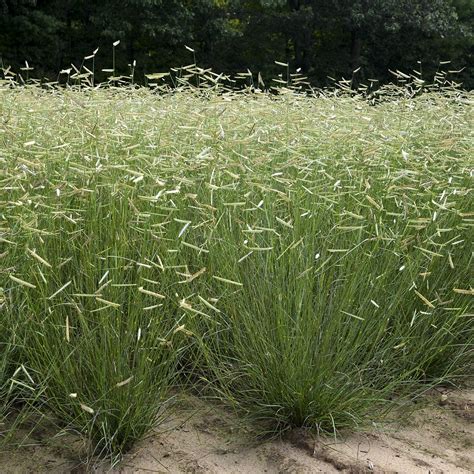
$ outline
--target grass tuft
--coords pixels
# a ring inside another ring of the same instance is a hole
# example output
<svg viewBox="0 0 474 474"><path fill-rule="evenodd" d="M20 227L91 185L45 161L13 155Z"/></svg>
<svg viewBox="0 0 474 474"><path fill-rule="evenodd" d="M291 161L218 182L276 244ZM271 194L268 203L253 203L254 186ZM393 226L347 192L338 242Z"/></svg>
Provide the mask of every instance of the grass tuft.
<svg viewBox="0 0 474 474"><path fill-rule="evenodd" d="M1 239L0 388L4 402L36 407L87 437L96 455L118 456L167 415L169 405L184 386L197 385L261 422L261 431L280 431L296 425L334 432L367 423L436 384L466 378L472 363L472 261L472 94L448 90L408 97L398 89L388 89L376 105L353 92L304 94L286 89L280 94L202 91L185 87L164 93L143 89L111 88L48 90L6 86L0 89L0 162L2 166Z"/></svg>

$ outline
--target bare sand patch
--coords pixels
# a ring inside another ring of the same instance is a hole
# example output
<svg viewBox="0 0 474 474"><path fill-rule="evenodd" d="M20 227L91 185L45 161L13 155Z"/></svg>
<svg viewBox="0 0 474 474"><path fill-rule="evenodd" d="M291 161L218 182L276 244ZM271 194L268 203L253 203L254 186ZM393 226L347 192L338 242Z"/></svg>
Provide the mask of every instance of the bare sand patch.
<svg viewBox="0 0 474 474"><path fill-rule="evenodd" d="M344 435L335 440L330 437L315 437L301 430L294 430L282 438L263 441L257 439L252 428L242 422L238 417L221 406L193 398L187 398L165 424L134 447L114 469L84 458L84 445L72 434L51 436L47 431L38 432L19 449L0 452L0 472L5 473L77 473L91 471L97 472L134 473L233 473L237 474L260 473L359 473L368 472L391 473L470 473L474 464L474 389L461 391L441 390L432 393L422 402L424 406L408 418L386 425L375 426L369 431Z"/></svg>

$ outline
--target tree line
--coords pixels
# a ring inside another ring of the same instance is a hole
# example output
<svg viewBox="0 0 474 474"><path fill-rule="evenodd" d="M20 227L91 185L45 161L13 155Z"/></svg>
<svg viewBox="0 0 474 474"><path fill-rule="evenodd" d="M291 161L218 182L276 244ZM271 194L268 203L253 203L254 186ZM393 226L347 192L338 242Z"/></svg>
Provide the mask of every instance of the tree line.
<svg viewBox="0 0 474 474"><path fill-rule="evenodd" d="M453 79L470 88L474 87L471 69L474 57L474 0L0 0L0 56L3 68L11 66L13 71L20 71L26 61L36 77L55 77L60 70L79 63L99 48L94 59L104 69L113 67L124 74L135 63L135 76L139 82L147 74L196 62L202 67L225 73L252 71L266 77L275 77L282 70L274 61L289 63L291 70L301 70L315 86L324 86L334 79L357 77L358 82L373 79L383 82L391 79L390 70L415 71L424 79L430 79L439 68L452 71Z"/></svg>

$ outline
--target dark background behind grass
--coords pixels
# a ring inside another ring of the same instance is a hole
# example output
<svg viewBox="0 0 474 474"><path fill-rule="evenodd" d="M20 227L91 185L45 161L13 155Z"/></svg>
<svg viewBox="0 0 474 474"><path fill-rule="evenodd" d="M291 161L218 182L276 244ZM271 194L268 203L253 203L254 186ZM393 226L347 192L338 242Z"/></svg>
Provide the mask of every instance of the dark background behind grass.
<svg viewBox="0 0 474 474"><path fill-rule="evenodd" d="M470 68L474 53L474 0L174 0L0 0L0 55L4 67L12 66L19 74L26 61L34 70L29 76L55 78L59 70L70 67L71 62L79 66L83 58L99 47L96 59L97 68L112 68L112 41L121 40L116 50L116 73L129 74L129 65L136 61L135 79L140 83L146 74L192 63L195 59L200 66L213 68L219 72L233 73L250 69L253 73L261 72L264 81L282 72L273 60L289 62L292 69L300 68L313 85L324 86L331 82L327 76L351 78L353 69L361 68L357 75L358 83L373 78L386 82L394 78L388 70L418 70L425 79L432 77L438 68L449 70L465 69L454 77L470 90L474 85ZM196 58L183 46L188 45L196 51ZM451 59L451 64L438 64Z"/></svg>

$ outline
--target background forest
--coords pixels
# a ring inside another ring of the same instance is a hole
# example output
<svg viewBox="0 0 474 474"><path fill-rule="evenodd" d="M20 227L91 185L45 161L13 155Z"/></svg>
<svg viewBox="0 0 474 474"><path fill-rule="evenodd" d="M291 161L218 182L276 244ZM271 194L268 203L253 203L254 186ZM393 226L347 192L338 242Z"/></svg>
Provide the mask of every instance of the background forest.
<svg viewBox="0 0 474 474"><path fill-rule="evenodd" d="M250 70L265 77L274 76L282 70L273 61L289 62L292 69L300 68L315 86L328 85L328 77L347 78L360 66L358 80L376 79L386 82L390 77L389 69L406 71L419 70L424 77L430 77L440 67L439 63L450 60L451 64L441 65L444 70L465 70L454 76L468 88L474 87L474 81L468 67L474 57L474 0L119 0L0 0L0 54L4 67L11 66L16 71L28 61L29 67L34 67L34 77L46 76L54 78L58 71L82 60L99 47L96 59L101 68L110 68L112 64L112 42L122 40L116 49L116 65L118 73L128 73L128 65L136 61L135 77L141 82L145 73L163 71L194 62L193 53L183 46L194 48L197 62L201 67L210 67L219 72L232 73Z"/></svg>

